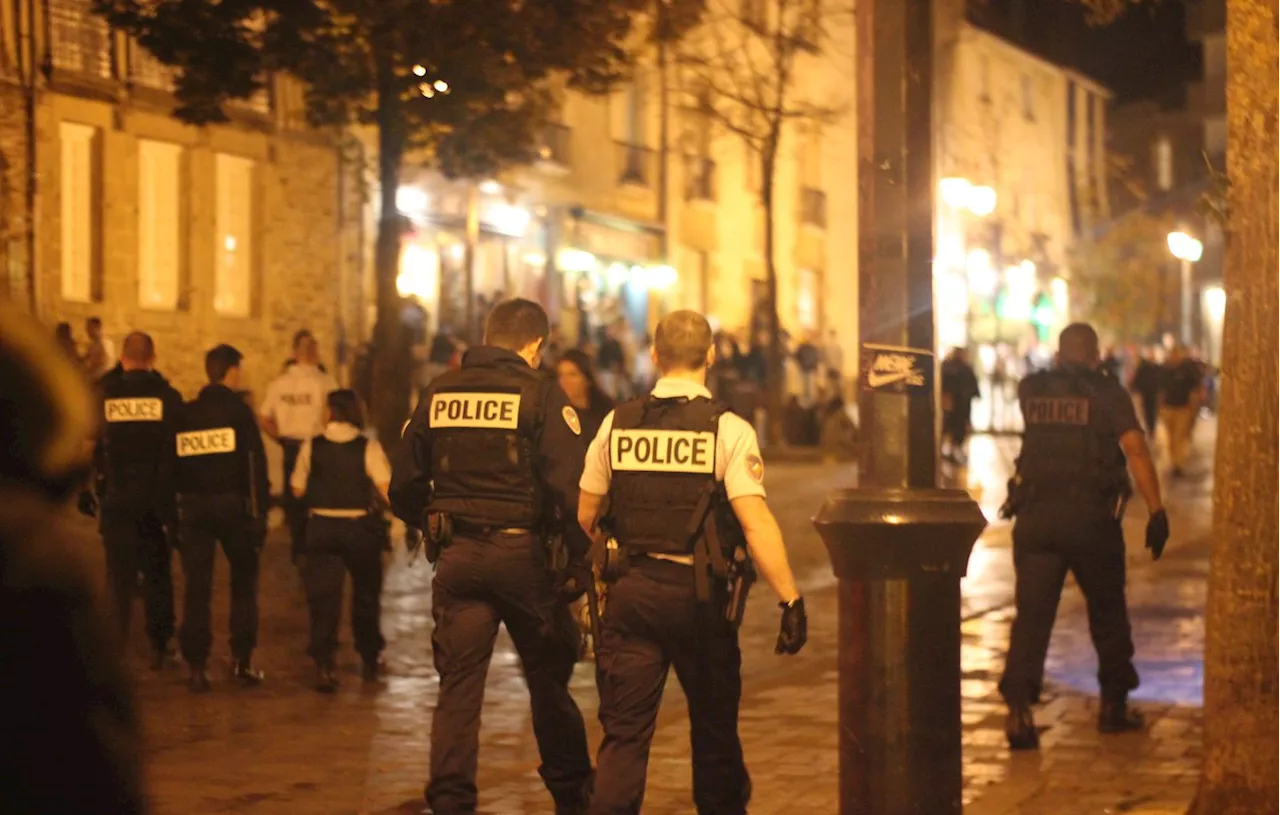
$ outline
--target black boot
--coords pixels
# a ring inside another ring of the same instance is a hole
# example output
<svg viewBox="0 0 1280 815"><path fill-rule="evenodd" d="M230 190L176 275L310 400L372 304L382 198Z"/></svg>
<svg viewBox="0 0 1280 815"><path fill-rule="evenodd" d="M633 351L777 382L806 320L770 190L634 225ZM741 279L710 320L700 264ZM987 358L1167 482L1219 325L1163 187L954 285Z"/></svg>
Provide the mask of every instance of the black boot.
<svg viewBox="0 0 1280 815"><path fill-rule="evenodd" d="M1037 749L1039 745L1038 734L1030 705L1026 702L1017 700L1008 700L1008 713L1006 721L1006 734L1010 749L1015 750Z"/></svg>
<svg viewBox="0 0 1280 815"><path fill-rule="evenodd" d="M209 677L204 666L191 665L190 668L190 675L188 685L189 690L193 693L208 693L211 689L211 685Z"/></svg>
<svg viewBox="0 0 1280 815"><path fill-rule="evenodd" d="M317 670L317 677L316 690L321 693L326 694L334 694L338 689L338 682L333 668L326 665L318 665Z"/></svg>
<svg viewBox="0 0 1280 815"><path fill-rule="evenodd" d="M1143 729L1145 725L1144 719L1140 712L1128 705L1127 693L1104 696L1100 709L1097 726L1100 733L1108 734L1135 731Z"/></svg>
<svg viewBox="0 0 1280 815"><path fill-rule="evenodd" d="M363 660L361 676L364 683L374 683L379 681L384 673L385 667L381 661L376 658Z"/></svg>
<svg viewBox="0 0 1280 815"><path fill-rule="evenodd" d="M248 658L244 658L235 660L233 671L233 677L239 680L246 687L261 685L265 679L265 675L260 671L253 668Z"/></svg>

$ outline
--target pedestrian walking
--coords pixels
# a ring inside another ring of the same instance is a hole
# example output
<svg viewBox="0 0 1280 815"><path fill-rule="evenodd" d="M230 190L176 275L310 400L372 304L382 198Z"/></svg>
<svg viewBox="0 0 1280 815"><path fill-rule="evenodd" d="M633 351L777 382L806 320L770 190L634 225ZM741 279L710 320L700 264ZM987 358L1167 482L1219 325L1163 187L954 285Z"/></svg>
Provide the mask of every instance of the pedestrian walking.
<svg viewBox="0 0 1280 815"><path fill-rule="evenodd" d="M1046 653L1065 577L1072 572L1087 602L1091 636L1098 656L1098 675L1102 701L1096 726L1103 734L1140 729L1144 720L1128 703L1128 693L1139 685L1125 598L1125 549L1121 521L1130 492L1126 463L1150 513L1145 544L1158 560L1169 534L1156 470L1129 395L1115 379L1099 371L1098 339L1092 327L1078 323L1066 327L1060 335L1057 365L1052 370L1033 374L1021 382L1019 396L1025 427L1013 488L1002 515L1017 517L1013 532L1016 609L1005 672L998 686L1010 709L1005 732L1013 749L1037 748L1038 737L1031 708L1040 698Z"/></svg>
<svg viewBox="0 0 1280 815"><path fill-rule="evenodd" d="M1161 367L1155 360L1153 349L1145 348L1130 381L1130 390L1138 395L1141 406L1143 423L1149 438L1154 440L1157 430L1157 421L1162 375Z"/></svg>
<svg viewBox="0 0 1280 815"><path fill-rule="evenodd" d="M161 669L170 655L169 645L174 633L174 600L170 540L177 532L177 509L174 485L175 451L175 423L184 403L180 395L155 368L155 347L151 336L135 331L123 340L120 371L108 374L100 382L103 421L97 435L94 456L95 481L109 585L115 605L117 620L127 640L137 577L141 571L147 633L151 648L153 669Z"/></svg>
<svg viewBox="0 0 1280 815"><path fill-rule="evenodd" d="M92 402L77 362L62 355L42 326L15 307L0 300L0 448L7 454L0 457L0 666L0 813L94 813L100 815L139 815L147 810L142 781L138 716L111 611L98 590L98 578L85 556L91 541L66 512L66 504L87 476L90 464L85 440L96 432Z"/></svg>
<svg viewBox="0 0 1280 815"><path fill-rule="evenodd" d="M300 448L305 441L321 434L324 429L324 407L327 394L338 387L332 377L320 369L318 346L311 332L302 328L293 337L294 363L270 383L260 409L262 427L270 437L280 443L283 454L283 474L281 500L291 538L291 552L295 564L300 565L299 557L306 540L307 509L303 503L292 495L289 488Z"/></svg>
<svg viewBox="0 0 1280 815"><path fill-rule="evenodd" d="M549 329L546 312L530 300L514 299L496 305L486 320L484 344L468 351L460 370L444 374L431 383L394 456L390 502L398 518L427 531L428 556L434 561L432 650L440 684L431 735L431 775L424 796L435 813L475 812L480 719L486 674L500 623L505 625L519 654L530 695L533 728L542 760L540 773L561 815L584 812L592 779L584 723L568 688L579 645L579 634L566 603L581 595L590 576L584 560L590 542L576 524L578 487L585 450L578 415L552 378L536 369ZM560 517L562 538L550 534L556 526ZM558 569L563 550L570 567Z"/></svg>
<svg viewBox="0 0 1280 815"><path fill-rule="evenodd" d="M95 315L86 319L85 327L88 339L82 361L85 372L91 382L96 382L116 365L117 359L115 346L112 340L104 334L101 319Z"/></svg>
<svg viewBox="0 0 1280 815"><path fill-rule="evenodd" d="M980 395L976 374L968 359L967 350L955 347L940 366L943 415L942 430L945 446L944 458L953 463L962 463L965 459L964 447L971 427L972 401Z"/></svg>
<svg viewBox="0 0 1280 815"><path fill-rule="evenodd" d="M817 400L818 380L822 359L822 354L816 344L812 335L807 335L796 348L794 355L794 361L799 373L800 382L799 399L800 406L807 409L813 406Z"/></svg>
<svg viewBox="0 0 1280 815"><path fill-rule="evenodd" d="M1173 474L1176 478L1184 475L1191 444L1195 418L1200 406L1203 392L1203 373L1201 367L1187 353L1185 347L1178 345L1173 350L1162 374L1160 418L1166 432Z"/></svg>
<svg viewBox="0 0 1280 815"><path fill-rule="evenodd" d="M597 384L588 355L577 349L569 349L563 352L556 366L557 381L577 414L581 425L583 438L588 440L594 437L605 417L613 409L614 401Z"/></svg>
<svg viewBox="0 0 1280 815"><path fill-rule="evenodd" d="M390 546L388 528L382 517L391 477L390 465L379 443L364 436L364 415L355 392L348 389L329 392L326 401L327 421L323 435L303 443L290 485L295 496L305 502L309 512L303 574L310 612L311 636L308 652L317 665L317 691L333 694L338 688L335 665L344 582L348 573L352 581L351 622L355 646L362 659L362 678L366 683L379 680L380 656L385 644L380 628L383 575L382 552Z"/></svg>
<svg viewBox="0 0 1280 815"><path fill-rule="evenodd" d="M704 317L692 311L676 311L662 320L655 333L655 358L661 375L650 395L621 405L607 418L590 446L581 482L578 522L602 544L602 575L608 585L596 653L603 741L600 748L591 813L635 813L641 810L650 745L668 672L673 666L687 698L691 727L694 803L698 813L746 813L751 787L737 730L741 686L738 624L751 580L747 575L752 560L781 601L783 617L776 652L794 654L802 648L808 635L804 603L796 587L778 526L765 501L763 465L755 433L748 423L711 399L705 385L706 370L714 358L711 329Z"/></svg>
<svg viewBox="0 0 1280 815"><path fill-rule="evenodd" d="M231 597L230 621L233 676L247 686L261 684L264 676L250 664L257 637L259 553L265 541L267 504L269 491L263 442L252 410L237 392L243 356L234 346L218 345L205 355L205 368L209 384L181 410L176 439L176 480L179 514L179 546L184 576L184 614L179 636L183 658L190 667L190 691L202 693L211 689L206 667L212 643L211 600L216 546L220 543L230 567Z"/></svg>

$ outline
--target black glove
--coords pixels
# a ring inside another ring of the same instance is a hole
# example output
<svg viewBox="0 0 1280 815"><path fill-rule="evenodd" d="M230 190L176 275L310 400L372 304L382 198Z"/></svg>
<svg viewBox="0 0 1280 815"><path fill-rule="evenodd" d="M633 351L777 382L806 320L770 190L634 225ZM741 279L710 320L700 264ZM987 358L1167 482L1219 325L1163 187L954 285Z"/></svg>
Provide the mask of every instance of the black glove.
<svg viewBox="0 0 1280 815"><path fill-rule="evenodd" d="M265 514L256 517L250 516L248 520L247 531L253 544L256 549L261 550L264 546L267 535L267 516Z"/></svg>
<svg viewBox="0 0 1280 815"><path fill-rule="evenodd" d="M1150 516L1146 531L1146 540L1145 545L1147 549L1151 550L1153 560L1159 560L1162 555L1170 534L1168 518L1165 510L1161 509Z"/></svg>
<svg viewBox="0 0 1280 815"><path fill-rule="evenodd" d="M590 581L594 579L590 560L583 559L572 562L560 575L556 583L555 590L560 600L565 603L572 603L586 593Z"/></svg>
<svg viewBox="0 0 1280 815"><path fill-rule="evenodd" d="M799 597L790 604L779 603L782 613L781 627L775 650L775 654L788 654L793 655L799 652L807 641L807 617L803 597Z"/></svg>
<svg viewBox="0 0 1280 815"><path fill-rule="evenodd" d="M79 492L77 499L77 508L80 513L88 517L95 517L98 511L99 503L93 492L89 490L83 490Z"/></svg>

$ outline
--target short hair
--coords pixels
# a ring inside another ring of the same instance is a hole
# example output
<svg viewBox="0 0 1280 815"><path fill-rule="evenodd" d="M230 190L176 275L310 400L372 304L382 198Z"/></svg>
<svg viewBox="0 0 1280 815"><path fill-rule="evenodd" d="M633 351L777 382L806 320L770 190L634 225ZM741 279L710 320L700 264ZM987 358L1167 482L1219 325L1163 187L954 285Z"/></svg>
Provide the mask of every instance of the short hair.
<svg viewBox="0 0 1280 815"><path fill-rule="evenodd" d="M495 305L485 321L484 344L512 351L519 351L535 341L546 341L549 334L549 321L546 312L538 303L522 298L513 298Z"/></svg>
<svg viewBox="0 0 1280 815"><path fill-rule="evenodd" d="M1099 341L1097 333L1092 326L1086 323L1073 323L1064 328L1059 335L1059 345L1058 352L1061 362L1065 364L1091 364L1095 362L1099 354Z"/></svg>
<svg viewBox="0 0 1280 815"><path fill-rule="evenodd" d="M235 347L227 344L221 344L208 351L205 357L205 370L210 384L219 384L225 379L229 371L240 366L243 356Z"/></svg>
<svg viewBox="0 0 1280 815"><path fill-rule="evenodd" d="M326 402L332 421L345 423L360 428L364 428L364 413L359 398L353 389L338 389L328 392Z"/></svg>
<svg viewBox="0 0 1280 815"><path fill-rule="evenodd" d="M293 336L291 347L296 351L300 343L305 339L309 339L314 340L314 336L309 329L304 328L297 331Z"/></svg>
<svg viewBox="0 0 1280 815"><path fill-rule="evenodd" d="M705 366L707 354L712 345L713 336L709 322L700 314L691 310L678 310L668 315L660 321L655 332L654 345L659 367L664 371L675 369L695 370Z"/></svg>
<svg viewBox="0 0 1280 815"><path fill-rule="evenodd" d="M97 316L90 316L86 321L86 327L101 327L102 323L101 318Z"/></svg>
<svg viewBox="0 0 1280 815"><path fill-rule="evenodd" d="M143 331L134 331L126 336L122 344L121 357L138 362L147 362L155 357L155 346L152 337Z"/></svg>

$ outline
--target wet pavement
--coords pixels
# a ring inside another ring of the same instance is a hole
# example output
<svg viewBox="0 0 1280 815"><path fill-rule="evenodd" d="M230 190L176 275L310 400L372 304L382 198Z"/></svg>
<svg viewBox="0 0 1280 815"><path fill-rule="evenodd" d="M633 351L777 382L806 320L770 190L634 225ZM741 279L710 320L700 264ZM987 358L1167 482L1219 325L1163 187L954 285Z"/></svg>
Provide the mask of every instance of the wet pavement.
<svg viewBox="0 0 1280 815"><path fill-rule="evenodd" d="M288 558L288 543L277 531L264 552L259 663L269 678L262 689L240 689L227 679L227 568L220 562L215 597L214 692L201 697L186 693L182 668L148 671L139 619L132 654L145 720L150 788L157 813L326 813L421 812L431 712L437 685L430 654L430 567L395 556L388 565L383 621L390 675L378 686L362 686L348 630L342 631L341 692L330 697L312 691L312 665L305 655L307 615L301 583ZM1037 716L1044 731L1040 753L1011 755L1003 743L1003 710L995 690L1008 637L1013 587L1008 524L994 521L975 548L963 589L963 708L966 812L981 815L1117 812L1170 813L1189 799L1198 765L1204 589L1207 570L1209 478L1203 474L1172 486L1170 505L1174 536L1164 560L1153 565L1140 544L1145 512L1134 505L1128 521L1130 602L1143 686L1135 695L1149 719L1147 733L1101 737L1094 728L1095 665L1081 598L1072 585L1065 592L1047 667L1049 693ZM755 788L752 813L836 812L836 588L823 547L808 520L828 491L855 483L856 473L848 465L769 464L765 479L810 611L810 644L800 656L784 659L773 654L778 612L767 586L756 586L743 630L744 692L741 733ZM480 782L482 811L502 815L551 812L550 801L538 778L527 697L510 641L502 633L489 675L483 718ZM678 686L670 687L654 744L645 813L691 813L687 723ZM969 471L957 475L994 520L1017 439L978 437L972 443ZM579 664L572 687L598 744L592 668ZM1207 444L1201 444L1200 470L1208 470Z"/></svg>

